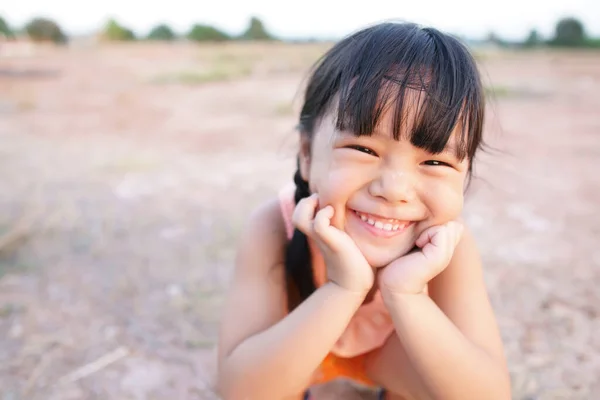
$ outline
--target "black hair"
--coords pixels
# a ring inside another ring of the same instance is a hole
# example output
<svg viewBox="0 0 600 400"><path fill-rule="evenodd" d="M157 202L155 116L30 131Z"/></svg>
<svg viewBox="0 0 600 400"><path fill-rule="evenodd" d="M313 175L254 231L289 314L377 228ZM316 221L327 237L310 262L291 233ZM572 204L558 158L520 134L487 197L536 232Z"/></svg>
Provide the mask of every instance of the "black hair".
<svg viewBox="0 0 600 400"><path fill-rule="evenodd" d="M371 135L381 119L385 107L394 104L393 135L397 141L402 133L414 145L435 154L444 149L453 131L460 126L457 142L459 158L469 158L468 178L472 175L473 159L477 150L481 145L485 105L485 96L476 62L466 46L457 39L436 29L409 23L386 22L362 29L338 42L318 60L314 66L304 94L304 102L299 119L300 134L312 139L315 127L326 113L331 111L335 117L336 128L358 135ZM289 287L295 289L297 300L290 302L290 310L316 290L307 237L296 228L287 248L285 266ZM425 95L415 108L415 121L408 133L402 120L407 107L413 107L405 99L407 91L412 89ZM302 179L298 168L294 176L296 186L295 203L310 195L308 183Z"/></svg>

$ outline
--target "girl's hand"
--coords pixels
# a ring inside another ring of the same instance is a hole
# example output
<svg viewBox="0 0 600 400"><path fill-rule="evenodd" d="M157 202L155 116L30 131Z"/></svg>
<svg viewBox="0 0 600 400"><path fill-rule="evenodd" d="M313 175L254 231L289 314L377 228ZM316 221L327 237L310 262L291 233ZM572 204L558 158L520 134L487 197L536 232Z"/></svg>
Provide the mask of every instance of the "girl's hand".
<svg viewBox="0 0 600 400"><path fill-rule="evenodd" d="M316 243L322 253L327 269L327 276L328 280L349 291L366 295L373 285L374 281L374 272L352 239L342 230L332 225L331 221L334 215L334 208L330 205L319 210L318 194L313 195L303 199L297 204L293 216L294 225Z"/></svg>
<svg viewBox="0 0 600 400"><path fill-rule="evenodd" d="M380 272L378 279L380 288L391 293L402 294L417 294L423 292L428 282L440 273L449 265L455 249L460 240L464 227L458 222L453 221L440 226L435 226L426 230L420 235L415 244L419 249L393 261Z"/></svg>

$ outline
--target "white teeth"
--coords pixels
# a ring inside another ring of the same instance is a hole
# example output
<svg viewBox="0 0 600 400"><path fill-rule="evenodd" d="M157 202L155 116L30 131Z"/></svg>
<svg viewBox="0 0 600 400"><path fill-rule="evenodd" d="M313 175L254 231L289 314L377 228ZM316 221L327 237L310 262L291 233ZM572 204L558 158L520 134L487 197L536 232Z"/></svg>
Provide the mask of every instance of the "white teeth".
<svg viewBox="0 0 600 400"><path fill-rule="evenodd" d="M361 220L379 229L387 231L397 231L404 228L408 223L394 224L390 223L386 223L379 221L375 221L374 219L370 218L366 215L358 212L355 213L361 218Z"/></svg>

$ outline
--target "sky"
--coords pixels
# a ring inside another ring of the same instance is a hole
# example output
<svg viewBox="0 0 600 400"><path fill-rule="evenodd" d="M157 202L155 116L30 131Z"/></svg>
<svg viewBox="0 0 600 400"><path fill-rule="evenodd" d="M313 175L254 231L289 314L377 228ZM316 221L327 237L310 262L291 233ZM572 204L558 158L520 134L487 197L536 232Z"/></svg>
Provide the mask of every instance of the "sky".
<svg viewBox="0 0 600 400"><path fill-rule="evenodd" d="M193 23L211 24L231 34L241 33L246 27L251 16L258 16L272 34L284 38L313 38L336 39L370 24L388 20L404 20L430 26L474 39L484 38L491 31L506 39L517 40L524 38L532 28L546 37L552 36L557 20L565 16L574 16L583 22L587 32L593 36L600 37L600 0L500 0L493 2L482 0L414 0L410 1L390 0L360 0L350 7L350 0L303 0L297 1L255 0L210 0L206 1L182 0L155 1L125 0L82 1L70 0L4 0L0 6L0 15L12 26L22 26L33 17L42 16L51 18L58 22L68 34L85 34L98 31L111 16L140 35L145 35L157 23L166 23L180 33L187 32Z"/></svg>

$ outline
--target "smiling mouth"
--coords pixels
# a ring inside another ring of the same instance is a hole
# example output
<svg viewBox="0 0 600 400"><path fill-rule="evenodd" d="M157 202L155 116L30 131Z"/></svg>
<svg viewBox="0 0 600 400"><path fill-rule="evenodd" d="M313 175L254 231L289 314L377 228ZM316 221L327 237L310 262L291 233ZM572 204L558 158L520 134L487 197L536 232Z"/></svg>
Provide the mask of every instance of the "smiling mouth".
<svg viewBox="0 0 600 400"><path fill-rule="evenodd" d="M380 232L383 234L388 235L402 232L409 226L414 222L412 221L406 221L402 220L385 218L371 214L361 212L354 210L352 210L356 216L358 216L362 222L366 224L374 233Z"/></svg>

